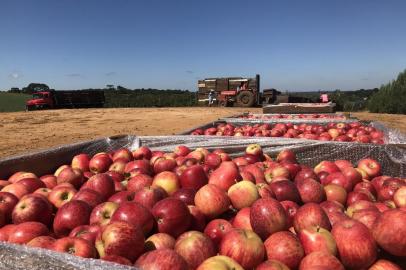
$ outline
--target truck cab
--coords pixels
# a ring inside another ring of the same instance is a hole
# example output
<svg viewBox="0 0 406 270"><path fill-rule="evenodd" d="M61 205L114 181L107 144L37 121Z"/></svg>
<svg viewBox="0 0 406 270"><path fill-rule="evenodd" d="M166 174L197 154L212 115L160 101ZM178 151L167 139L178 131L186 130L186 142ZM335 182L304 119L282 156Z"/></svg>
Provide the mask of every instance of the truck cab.
<svg viewBox="0 0 406 270"><path fill-rule="evenodd" d="M47 109L52 108L54 107L54 103L52 93L49 91L41 91L33 93L33 98L27 101L26 105L26 109L28 110L39 109Z"/></svg>

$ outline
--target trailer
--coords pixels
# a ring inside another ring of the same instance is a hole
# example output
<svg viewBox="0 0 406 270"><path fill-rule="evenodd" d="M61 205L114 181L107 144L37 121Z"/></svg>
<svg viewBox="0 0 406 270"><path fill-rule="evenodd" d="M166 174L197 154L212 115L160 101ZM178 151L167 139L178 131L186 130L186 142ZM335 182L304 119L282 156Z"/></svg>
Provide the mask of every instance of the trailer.
<svg viewBox="0 0 406 270"><path fill-rule="evenodd" d="M48 90L44 91L38 91L33 93L33 98L27 101L26 106L26 110L50 109L69 108L98 108L103 107L105 102L104 91L102 90Z"/></svg>

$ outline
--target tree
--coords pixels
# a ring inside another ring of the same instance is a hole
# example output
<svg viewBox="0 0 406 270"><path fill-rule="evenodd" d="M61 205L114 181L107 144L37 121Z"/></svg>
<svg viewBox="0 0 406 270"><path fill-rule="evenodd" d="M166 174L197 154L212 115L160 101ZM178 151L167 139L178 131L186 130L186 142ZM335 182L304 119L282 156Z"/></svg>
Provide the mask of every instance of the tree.
<svg viewBox="0 0 406 270"><path fill-rule="evenodd" d="M31 83L26 87L22 88L22 93L32 94L32 93L40 91L48 91L49 89L48 85L41 83Z"/></svg>
<svg viewBox="0 0 406 270"><path fill-rule="evenodd" d="M379 90L371 97L368 103L368 109L372 112L381 113L385 113L406 114L406 70L402 71L395 80L386 84L381 86Z"/></svg>

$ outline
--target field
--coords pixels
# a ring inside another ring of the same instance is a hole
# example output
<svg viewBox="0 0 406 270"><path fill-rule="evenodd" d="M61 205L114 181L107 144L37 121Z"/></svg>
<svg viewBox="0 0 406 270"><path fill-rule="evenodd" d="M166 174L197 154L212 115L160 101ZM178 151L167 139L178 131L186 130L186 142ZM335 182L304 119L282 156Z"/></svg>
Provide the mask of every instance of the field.
<svg viewBox="0 0 406 270"><path fill-rule="evenodd" d="M21 111L25 110L25 102L32 97L30 95L14 93L11 93L1 92L0 90L0 112L12 112Z"/></svg>
<svg viewBox="0 0 406 270"><path fill-rule="evenodd" d="M94 109L60 110L4 113L0 113L0 157L8 156L64 144L120 134L151 135L172 135L205 123L216 120L220 117L229 116L248 111L243 108L129 108L127 109ZM406 132L406 115L393 115L361 113L355 113L358 118L365 120L379 120L390 126ZM262 113L262 108L252 108L248 110L255 113Z"/></svg>

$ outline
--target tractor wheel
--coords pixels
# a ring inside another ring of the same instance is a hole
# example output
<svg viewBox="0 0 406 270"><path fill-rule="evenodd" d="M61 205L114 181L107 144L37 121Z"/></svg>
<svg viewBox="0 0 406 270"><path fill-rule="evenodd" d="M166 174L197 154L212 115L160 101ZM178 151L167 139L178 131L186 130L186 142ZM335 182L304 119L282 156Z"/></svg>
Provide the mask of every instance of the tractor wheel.
<svg viewBox="0 0 406 270"><path fill-rule="evenodd" d="M219 107L228 107L229 106L229 102L228 102L225 100L221 100L218 104Z"/></svg>
<svg viewBox="0 0 406 270"><path fill-rule="evenodd" d="M237 96L237 105L241 107L252 107L254 104L255 100L254 93L250 91L241 91Z"/></svg>

